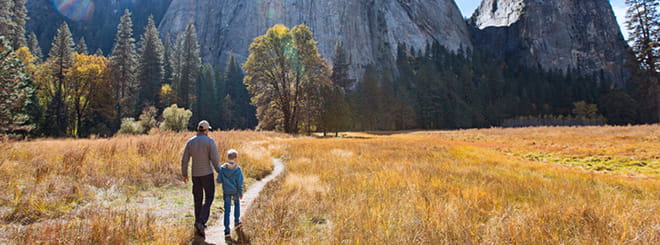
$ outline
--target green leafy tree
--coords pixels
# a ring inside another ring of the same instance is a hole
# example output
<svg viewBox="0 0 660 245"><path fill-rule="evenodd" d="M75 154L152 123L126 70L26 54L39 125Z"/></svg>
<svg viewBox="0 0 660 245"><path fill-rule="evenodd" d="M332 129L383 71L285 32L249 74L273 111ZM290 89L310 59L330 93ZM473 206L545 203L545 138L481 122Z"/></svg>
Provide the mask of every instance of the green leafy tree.
<svg viewBox="0 0 660 245"><path fill-rule="evenodd" d="M135 112L135 106L137 99L137 92L138 86L136 77L137 61L137 57L135 45L135 40L133 36L131 13L126 9L118 24L114 47L110 55L110 61L112 65L112 71L114 84L113 87L115 98L118 103L117 111L121 118L134 116Z"/></svg>
<svg viewBox="0 0 660 245"><path fill-rule="evenodd" d="M320 111L323 100L320 95L320 87L331 85L330 72L317 50L315 41L312 33L306 25L300 25L290 29L282 25L275 25L267 31L265 35L255 38L249 49L250 54L243 67L247 74L243 80L251 96L251 101L257 108L257 117L259 121L259 128L270 129L280 129L287 133L297 133L302 129L300 124L307 123L306 128L310 128L310 123L315 123L320 115Z"/></svg>
<svg viewBox="0 0 660 245"><path fill-rule="evenodd" d="M574 108L572 111L576 118L581 119L594 119L598 117L598 110L597 105L593 104L589 104L584 101L574 102Z"/></svg>
<svg viewBox="0 0 660 245"><path fill-rule="evenodd" d="M651 121L658 122L660 119L660 58L660 2L656 0L625 0L628 7L626 18L626 26L629 30L629 42L631 45L631 49L635 56L641 74L635 78L636 93L639 101L642 105L642 114L653 114L655 117L645 121Z"/></svg>
<svg viewBox="0 0 660 245"><path fill-rule="evenodd" d="M192 117L192 112L184 108L180 108L175 104L174 104L164 110L162 115L164 120L161 124L160 127L161 130L167 130L180 132L186 130L191 117Z"/></svg>
<svg viewBox="0 0 660 245"><path fill-rule="evenodd" d="M138 108L152 105L156 105L159 100L158 95L163 82L164 74L163 56L164 48L152 16L150 16L144 33L141 38L138 68L138 73L137 77L140 85L140 94L138 104Z"/></svg>
<svg viewBox="0 0 660 245"><path fill-rule="evenodd" d="M22 61L16 57L9 43L4 37L0 37L0 134L10 133L27 132L32 129L32 125L26 125L29 120L29 114L28 110L34 91L30 78L26 73L24 65Z"/></svg>
<svg viewBox="0 0 660 245"><path fill-rule="evenodd" d="M78 137L83 136L81 130L83 126L83 121L87 119L92 112L91 107L92 104L105 103L112 104L111 100L95 102L95 100L103 100L103 96L94 96L97 90L109 90L108 86L109 82L108 62L107 58L100 56L92 56L79 53L74 55L75 61L72 67L68 69L66 74L68 82L68 101L71 107L73 117L70 124L71 135Z"/></svg>

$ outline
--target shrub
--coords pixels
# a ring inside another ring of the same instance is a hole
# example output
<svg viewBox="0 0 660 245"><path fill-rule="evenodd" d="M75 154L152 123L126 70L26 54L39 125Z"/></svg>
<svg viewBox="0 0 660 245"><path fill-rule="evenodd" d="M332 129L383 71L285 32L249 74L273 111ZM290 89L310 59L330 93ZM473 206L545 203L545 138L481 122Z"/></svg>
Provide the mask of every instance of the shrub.
<svg viewBox="0 0 660 245"><path fill-rule="evenodd" d="M142 134L145 132L145 128L138 122L136 122L134 118L123 118L122 121L120 129L118 132L120 134Z"/></svg>
<svg viewBox="0 0 660 245"><path fill-rule="evenodd" d="M167 108L163 112L163 116L164 120L161 124L160 129L163 130L168 130L180 132L181 131L186 130L189 121L192 116L192 112L184 108L180 108L175 104L174 104Z"/></svg>
<svg viewBox="0 0 660 245"><path fill-rule="evenodd" d="M144 131L147 132L154 128L157 128L159 123L156 118L158 113L158 110L153 106L148 106L143 109L142 113L139 117L139 123L144 127Z"/></svg>

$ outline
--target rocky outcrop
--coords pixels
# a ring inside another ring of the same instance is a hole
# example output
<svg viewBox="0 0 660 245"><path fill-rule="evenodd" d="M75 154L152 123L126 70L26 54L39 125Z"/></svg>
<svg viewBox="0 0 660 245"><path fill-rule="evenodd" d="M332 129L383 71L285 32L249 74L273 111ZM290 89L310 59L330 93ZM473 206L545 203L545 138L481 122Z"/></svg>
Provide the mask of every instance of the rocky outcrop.
<svg viewBox="0 0 660 245"><path fill-rule="evenodd" d="M385 67L393 67L398 42L419 50L424 49L426 45L436 41L450 49L471 48L469 30L462 16L453 0L274 0L246 1L224 0L173 0L159 27L162 34L169 33L173 36L183 31L189 22L193 22L197 29L203 60L221 66L232 51L241 61L246 59L249 45L255 37L264 34L267 29L278 23L291 27L300 24L307 24L313 32L318 43L319 50L323 57L331 62L336 42L342 42L351 59L352 76L359 77L366 64L379 64Z"/></svg>
<svg viewBox="0 0 660 245"><path fill-rule="evenodd" d="M484 0L469 21L473 28L473 44L477 47L492 51L496 55L510 61L532 66L539 66L549 70L575 70L583 74L603 77L618 84L623 84L627 75L625 65L627 58L627 45L624 40L609 1L596 0Z"/></svg>
<svg viewBox="0 0 660 245"><path fill-rule="evenodd" d="M90 1L61 1L39 0L31 0L26 2L29 18L26 24L27 33L32 31L36 33L43 52L47 54L54 36L61 23L67 22L76 41L84 35L91 53L95 52L96 48L100 48L107 54L113 46L117 26L124 9L129 9L132 13L134 37L137 41L144 30L149 15L154 15L154 19L158 24L172 0L124 0ZM53 2L60 2L59 6Z"/></svg>

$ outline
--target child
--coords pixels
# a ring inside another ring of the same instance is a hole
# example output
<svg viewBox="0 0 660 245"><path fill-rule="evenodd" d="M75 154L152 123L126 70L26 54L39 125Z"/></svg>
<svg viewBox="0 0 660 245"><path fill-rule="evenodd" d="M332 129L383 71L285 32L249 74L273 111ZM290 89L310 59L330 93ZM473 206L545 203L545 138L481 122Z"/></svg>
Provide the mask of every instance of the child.
<svg viewBox="0 0 660 245"><path fill-rule="evenodd" d="M234 200L234 219L235 227L239 227L241 225L240 216L240 200L243 196L243 175L241 169L236 162L235 162L238 156L238 152L231 148L227 153L228 162L223 164L220 170L220 172L217 178L217 182L222 184L223 189L224 209L224 213L225 239L230 238L230 221L231 201Z"/></svg>

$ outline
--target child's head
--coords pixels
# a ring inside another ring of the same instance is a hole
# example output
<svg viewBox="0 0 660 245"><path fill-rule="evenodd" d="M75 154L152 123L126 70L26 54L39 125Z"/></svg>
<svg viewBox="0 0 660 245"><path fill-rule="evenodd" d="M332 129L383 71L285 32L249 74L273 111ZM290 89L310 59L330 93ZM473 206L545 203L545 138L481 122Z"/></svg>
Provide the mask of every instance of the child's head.
<svg viewBox="0 0 660 245"><path fill-rule="evenodd" d="M238 156L238 152L235 149L231 149L227 151L227 158L231 161L236 160Z"/></svg>

